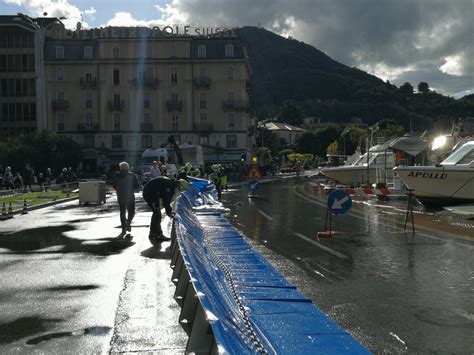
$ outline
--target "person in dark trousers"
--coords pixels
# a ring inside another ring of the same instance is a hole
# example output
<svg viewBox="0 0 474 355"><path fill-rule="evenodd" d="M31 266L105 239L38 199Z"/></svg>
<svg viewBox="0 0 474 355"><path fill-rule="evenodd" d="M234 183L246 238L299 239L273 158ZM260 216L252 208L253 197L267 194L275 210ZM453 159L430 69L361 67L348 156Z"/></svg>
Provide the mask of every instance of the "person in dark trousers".
<svg viewBox="0 0 474 355"><path fill-rule="evenodd" d="M135 201L134 190L139 188L138 180L135 174L129 172L129 164L125 162L119 163L119 172L116 174L113 186L117 193L117 198L120 210L120 218L122 230L122 236L126 234L127 231L131 233L131 223L135 214ZM128 212L128 219L126 216L126 212Z"/></svg>
<svg viewBox="0 0 474 355"><path fill-rule="evenodd" d="M150 225L150 231L149 238L152 244L156 244L165 241L170 240L170 238L164 236L161 227L161 222L160 199L162 203L167 215L172 218L174 217L171 206L171 201L176 189L179 188L180 181L163 176L159 176L149 181L143 188L143 197L153 212Z"/></svg>

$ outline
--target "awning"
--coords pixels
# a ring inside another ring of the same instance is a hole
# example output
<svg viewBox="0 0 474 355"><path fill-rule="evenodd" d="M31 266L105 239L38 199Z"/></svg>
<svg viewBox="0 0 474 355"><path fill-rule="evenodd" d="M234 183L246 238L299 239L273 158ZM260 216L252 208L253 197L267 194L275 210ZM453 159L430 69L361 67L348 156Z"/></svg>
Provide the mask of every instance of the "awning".
<svg viewBox="0 0 474 355"><path fill-rule="evenodd" d="M428 143L422 139L418 137L401 137L392 142L389 147L395 149L402 151L410 155L415 156L420 153L428 147Z"/></svg>

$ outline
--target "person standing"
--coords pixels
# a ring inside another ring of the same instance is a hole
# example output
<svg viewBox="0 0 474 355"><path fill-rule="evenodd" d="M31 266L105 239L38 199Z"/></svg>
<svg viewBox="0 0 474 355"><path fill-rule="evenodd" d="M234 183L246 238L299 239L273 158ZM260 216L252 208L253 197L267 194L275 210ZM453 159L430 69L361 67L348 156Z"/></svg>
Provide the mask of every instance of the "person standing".
<svg viewBox="0 0 474 355"><path fill-rule="evenodd" d="M29 163L27 163L25 164L24 175L24 184L25 188L29 188L29 191L32 191L31 187L34 183L34 172L33 168L31 168Z"/></svg>
<svg viewBox="0 0 474 355"><path fill-rule="evenodd" d="M161 227L161 221L160 200L167 214L170 218L174 217L171 206L171 201L176 189L179 188L180 182L179 180L171 179L165 176L160 176L149 181L143 188L143 197L153 212L151 219L149 239L153 245L165 241L170 240L170 238L164 236Z"/></svg>
<svg viewBox="0 0 474 355"><path fill-rule="evenodd" d="M121 236L125 235L127 231L131 233L131 223L135 214L135 201L134 190L139 188L138 180L135 174L129 172L129 165L126 161L119 164L119 172L116 174L113 186L117 193L117 198L120 210L120 218L122 231ZM128 217L127 219L126 213L128 213Z"/></svg>
<svg viewBox="0 0 474 355"><path fill-rule="evenodd" d="M11 171L11 167L6 167L5 172L3 178L3 183L6 189L8 190L13 189L11 190L15 189L13 175Z"/></svg>
<svg viewBox="0 0 474 355"><path fill-rule="evenodd" d="M161 176L162 174L157 161L153 161L152 166L150 170L150 175L151 179Z"/></svg>

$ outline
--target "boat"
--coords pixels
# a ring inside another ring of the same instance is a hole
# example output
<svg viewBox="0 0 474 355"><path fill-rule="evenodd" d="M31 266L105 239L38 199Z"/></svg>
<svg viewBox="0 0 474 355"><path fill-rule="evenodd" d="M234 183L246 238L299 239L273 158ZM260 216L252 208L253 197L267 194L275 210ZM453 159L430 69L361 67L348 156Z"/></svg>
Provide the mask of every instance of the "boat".
<svg viewBox="0 0 474 355"><path fill-rule="evenodd" d="M389 144L392 142L388 142L370 148L369 153L362 154L353 162L342 166L322 168L321 172L328 177L337 181L345 185L354 187L364 184L385 181L393 176L394 158L393 152L389 148Z"/></svg>
<svg viewBox="0 0 474 355"><path fill-rule="evenodd" d="M474 139L463 143L444 160L439 164L432 166L398 166L393 169L409 189L413 190L416 198L425 205L435 205L444 206L453 204L468 203L474 202Z"/></svg>

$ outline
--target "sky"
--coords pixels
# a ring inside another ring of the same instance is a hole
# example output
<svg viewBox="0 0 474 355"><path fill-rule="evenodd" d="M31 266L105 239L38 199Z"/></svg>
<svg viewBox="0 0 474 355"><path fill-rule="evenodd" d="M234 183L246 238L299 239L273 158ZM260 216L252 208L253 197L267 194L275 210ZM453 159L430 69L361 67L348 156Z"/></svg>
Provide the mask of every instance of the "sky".
<svg viewBox="0 0 474 355"><path fill-rule="evenodd" d="M47 11L47 16L68 17L63 21L69 28L75 28L77 22L81 21L83 27L164 25L168 24L212 27L247 26L260 26L286 37L290 36L298 40L312 45L343 64L361 69L399 86L408 81L416 88L419 82L427 82L431 89L443 94L458 97L474 92L474 0L132 0L0 0L0 15L8 15L20 12L35 17L41 16Z"/></svg>

